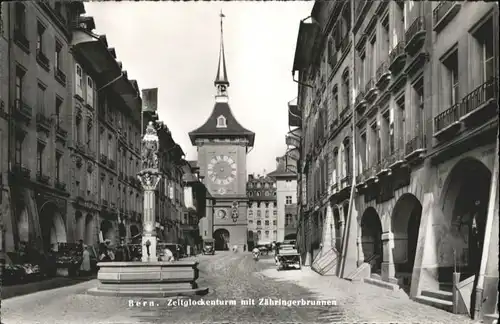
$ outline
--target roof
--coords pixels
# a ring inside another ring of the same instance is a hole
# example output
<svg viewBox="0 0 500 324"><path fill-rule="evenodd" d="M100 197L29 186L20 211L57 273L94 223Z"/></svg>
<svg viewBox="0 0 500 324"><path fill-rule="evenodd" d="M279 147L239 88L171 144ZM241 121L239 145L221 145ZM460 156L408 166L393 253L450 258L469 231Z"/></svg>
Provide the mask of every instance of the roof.
<svg viewBox="0 0 500 324"><path fill-rule="evenodd" d="M255 137L255 133L245 128L238 122L234 116L228 103L226 102L216 102L211 114L205 123L200 127L190 132L189 134L192 144L195 145L195 141L197 138L216 137L221 137L244 136L250 141L249 146L253 146ZM223 128L217 128L217 118L223 115L226 119L226 123L227 127Z"/></svg>
<svg viewBox="0 0 500 324"><path fill-rule="evenodd" d="M316 29L314 23L306 23L301 20L299 28L294 59L292 71L301 70L308 66L309 61L311 56L310 50L314 41L313 33Z"/></svg>
<svg viewBox="0 0 500 324"><path fill-rule="evenodd" d="M288 158L286 153L284 156L277 158L278 166L277 164L277 169L267 175L270 177L275 178L293 178L298 177L296 173L291 171L287 168L288 166L287 164ZM294 165L293 164L292 162L290 166Z"/></svg>

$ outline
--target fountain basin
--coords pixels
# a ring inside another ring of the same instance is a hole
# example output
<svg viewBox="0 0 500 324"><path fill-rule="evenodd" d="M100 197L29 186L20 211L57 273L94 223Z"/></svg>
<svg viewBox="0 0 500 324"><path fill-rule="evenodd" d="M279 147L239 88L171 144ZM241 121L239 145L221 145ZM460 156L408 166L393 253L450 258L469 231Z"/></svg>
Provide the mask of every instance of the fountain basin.
<svg viewBox="0 0 500 324"><path fill-rule="evenodd" d="M98 287L88 290L88 294L104 296L143 297L149 297L154 298L182 296L204 295L208 293L208 288L199 288L196 282L199 276L198 262L192 261L177 261L173 262L104 262L98 263L99 269L97 278L99 281Z"/></svg>

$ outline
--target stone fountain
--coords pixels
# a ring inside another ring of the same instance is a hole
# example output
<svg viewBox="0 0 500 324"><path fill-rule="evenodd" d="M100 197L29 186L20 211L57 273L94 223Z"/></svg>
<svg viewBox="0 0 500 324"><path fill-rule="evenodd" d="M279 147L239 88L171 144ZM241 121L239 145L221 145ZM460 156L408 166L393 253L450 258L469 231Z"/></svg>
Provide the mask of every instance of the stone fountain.
<svg viewBox="0 0 500 324"><path fill-rule="evenodd" d="M155 191L162 175L158 167L158 161L159 141L156 130L152 122L150 122L142 140L142 170L137 174L142 185L144 192L143 232L142 239L142 260L138 262L104 262L98 263L99 269L97 278L99 282L98 287L90 289L88 293L94 295L140 297L148 297L152 298L197 295L203 295L208 293L208 288L198 288L196 281L199 277L198 262L192 261L181 261L165 262L159 261L156 252L157 240L155 222Z"/></svg>

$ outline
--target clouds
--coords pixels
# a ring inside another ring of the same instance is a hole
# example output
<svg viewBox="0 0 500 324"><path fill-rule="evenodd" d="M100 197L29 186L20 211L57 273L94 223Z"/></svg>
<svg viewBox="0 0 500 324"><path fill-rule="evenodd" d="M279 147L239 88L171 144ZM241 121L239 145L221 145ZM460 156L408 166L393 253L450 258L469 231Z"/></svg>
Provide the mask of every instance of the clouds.
<svg viewBox="0 0 500 324"><path fill-rule="evenodd" d="M174 138L187 154L188 159L196 159L196 148L192 147L187 133L202 125L210 114L214 105L215 88L213 84L217 67L220 32L220 9L224 14L224 38L228 76L231 83L229 90L230 104L235 116L244 127L256 133L255 147L248 159L248 171L261 173L263 169L270 171L275 168L275 157L285 152L284 137L287 131L287 102L296 96L296 84L292 81L291 70L300 19L309 15L314 2L93 2L85 4L87 15L95 17L97 34L106 34L111 47L115 47L118 59L122 62L130 78L138 81L140 88L159 87L159 115L172 131Z"/></svg>

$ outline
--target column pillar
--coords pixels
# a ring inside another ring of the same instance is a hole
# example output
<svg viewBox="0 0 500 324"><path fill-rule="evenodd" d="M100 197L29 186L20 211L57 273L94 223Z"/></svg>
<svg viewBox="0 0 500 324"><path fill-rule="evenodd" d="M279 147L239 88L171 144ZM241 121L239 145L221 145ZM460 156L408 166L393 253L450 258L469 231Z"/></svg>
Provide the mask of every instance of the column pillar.
<svg viewBox="0 0 500 324"><path fill-rule="evenodd" d="M386 232L381 235L383 250L383 259L381 273L382 280L389 282L393 282L395 279L395 268L392 251L394 246L394 234L391 232Z"/></svg>
<svg viewBox="0 0 500 324"><path fill-rule="evenodd" d="M362 234L361 227L359 227L358 234L356 242L357 246L357 261L356 263L358 268L360 266L364 263L364 255L362 243Z"/></svg>

